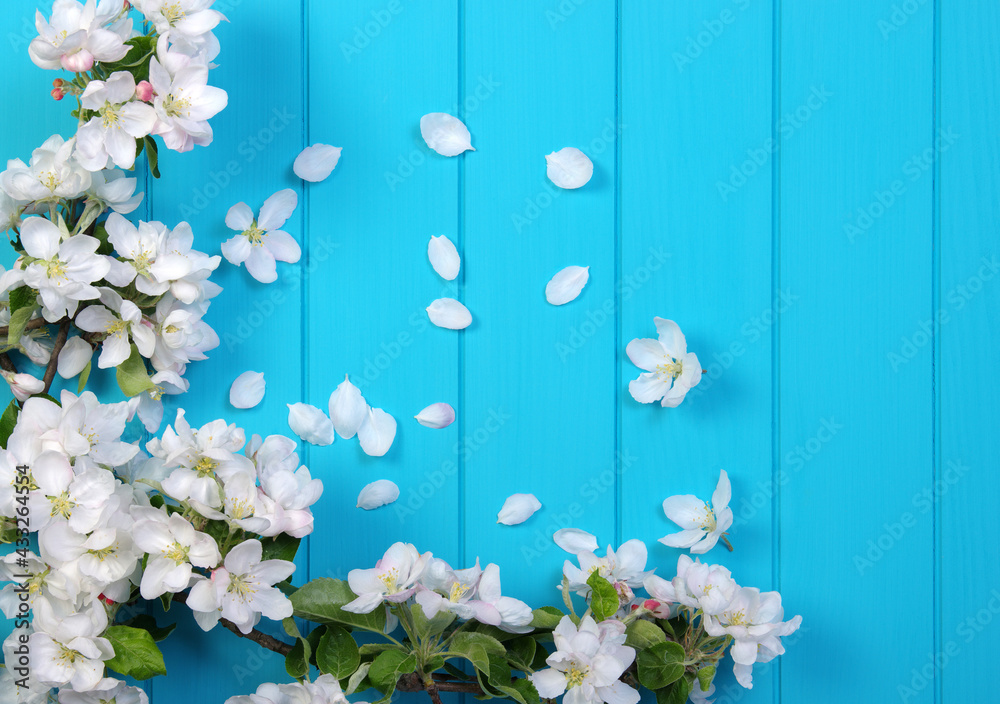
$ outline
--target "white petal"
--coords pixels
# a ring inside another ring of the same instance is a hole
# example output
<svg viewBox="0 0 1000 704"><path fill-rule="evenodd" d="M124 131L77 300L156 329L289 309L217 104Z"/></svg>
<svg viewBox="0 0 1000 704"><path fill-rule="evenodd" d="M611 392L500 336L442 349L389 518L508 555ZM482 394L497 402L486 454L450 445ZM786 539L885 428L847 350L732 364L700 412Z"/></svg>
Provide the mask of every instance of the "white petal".
<svg viewBox="0 0 1000 704"><path fill-rule="evenodd" d="M395 438L397 424L394 418L383 410L369 408L365 420L357 432L360 444L364 452L369 455L379 457L385 455L390 448Z"/></svg>
<svg viewBox="0 0 1000 704"><path fill-rule="evenodd" d="M516 525L522 523L541 508L541 504L533 494L514 494L507 498L497 517L497 522L506 525Z"/></svg>
<svg viewBox="0 0 1000 704"><path fill-rule="evenodd" d="M422 410L415 418L420 424L426 427L437 429L445 428L454 422L455 418L455 411L448 403L435 403Z"/></svg>
<svg viewBox="0 0 1000 704"><path fill-rule="evenodd" d="M728 506L731 499L731 483L725 470L720 470L720 477L715 491L712 496L712 504L713 508L717 513Z"/></svg>
<svg viewBox="0 0 1000 704"><path fill-rule="evenodd" d="M230 392L230 402L234 407L243 409L252 408L259 404L265 394L265 382L263 373L247 371L237 377L233 383Z"/></svg>
<svg viewBox="0 0 1000 704"><path fill-rule="evenodd" d="M562 305L577 298L589 279L589 267L568 266L556 274L548 283L545 290L546 300L553 305Z"/></svg>
<svg viewBox="0 0 1000 704"><path fill-rule="evenodd" d="M468 309L457 300L449 298L442 298L434 301L426 309L430 320L435 325L439 327L458 330L468 327L472 322L472 316Z"/></svg>
<svg viewBox="0 0 1000 704"><path fill-rule="evenodd" d="M446 280L454 280L458 275L460 269L461 259L454 244L445 236L431 236L428 246L428 257L436 273Z"/></svg>
<svg viewBox="0 0 1000 704"><path fill-rule="evenodd" d="M254 218L253 213L249 206L245 202L240 202L231 207L227 214L225 221L228 228L241 233L252 226Z"/></svg>
<svg viewBox="0 0 1000 704"><path fill-rule="evenodd" d="M93 349L90 344L85 341L80 337L73 337L66 342L59 355L57 365L57 371L62 378L70 379L81 373L88 363L92 360Z"/></svg>
<svg viewBox="0 0 1000 704"><path fill-rule="evenodd" d="M422 117L420 121L421 135L429 147L443 156L455 156L467 150L475 150L471 145L471 135L466 126L457 118L445 113L430 113Z"/></svg>
<svg viewBox="0 0 1000 704"><path fill-rule="evenodd" d="M364 421L367 415L368 406L357 387L353 385L345 374L345 379L331 395L328 406L329 416L335 427L336 431L342 438L347 439L353 438Z"/></svg>
<svg viewBox="0 0 1000 704"><path fill-rule="evenodd" d="M319 182L328 178L337 165L343 149L324 144L315 144L304 149L295 160L293 166L294 173L301 179L312 182Z"/></svg>
<svg viewBox="0 0 1000 704"><path fill-rule="evenodd" d="M553 535L553 539L556 544L565 551L575 555L580 553L595 552L598 548L598 544L595 536L591 534L581 530L573 528L566 528L558 531Z"/></svg>
<svg viewBox="0 0 1000 704"><path fill-rule="evenodd" d="M327 446L333 443L335 439L335 429L333 423L322 410L311 405L303 403L287 404L289 411L288 423L291 430L299 436L303 441L320 446Z"/></svg>
<svg viewBox="0 0 1000 704"><path fill-rule="evenodd" d="M400 492L398 487L393 481L382 479L371 483L365 486L358 496L357 507L367 510L371 510L392 503L398 499Z"/></svg>
<svg viewBox="0 0 1000 704"><path fill-rule="evenodd" d="M269 231L281 228L292 214L297 206L298 200L297 195L292 189L284 189L275 193L266 200L261 208L258 226L265 231Z"/></svg>
<svg viewBox="0 0 1000 704"><path fill-rule="evenodd" d="M577 148L567 147L546 156L548 178L557 186L564 189L574 189L582 187L590 180L593 174L593 164L589 158Z"/></svg>

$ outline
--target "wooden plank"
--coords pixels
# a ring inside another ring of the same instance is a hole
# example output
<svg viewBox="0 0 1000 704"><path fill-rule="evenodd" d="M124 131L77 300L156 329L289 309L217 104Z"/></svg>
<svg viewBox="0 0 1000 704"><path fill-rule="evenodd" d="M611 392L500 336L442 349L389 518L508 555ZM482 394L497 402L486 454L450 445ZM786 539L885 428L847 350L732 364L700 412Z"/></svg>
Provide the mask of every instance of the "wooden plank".
<svg viewBox="0 0 1000 704"><path fill-rule="evenodd" d="M735 522L731 532L736 551L729 554L721 544L701 559L729 566L739 583L767 589L772 586L772 355L771 334L774 311L789 295L772 288L772 65L772 3L720 1L705 3L662 3L653 8L622 7L622 109L620 336L621 449L636 460L621 472L621 539L640 537L650 545L650 565L666 578L674 575L679 551L654 541L680 529L665 517L661 505L666 496L690 493L709 500L723 468L732 479ZM630 339L657 337L653 319L658 316L676 321L685 333L689 350L697 354L706 375L677 409L639 403L630 396L627 383L641 373L623 353ZM765 701L775 685L772 676L760 673L748 701ZM726 664L716 682L720 697L737 686Z"/></svg>
<svg viewBox="0 0 1000 704"><path fill-rule="evenodd" d="M1000 499L995 429L1000 413L997 379L988 371L995 362L998 340L997 311L1000 306L1000 260L997 235L1000 139L996 129L1000 108L997 38L1000 34L1000 9L993 3L960 5L939 4L939 128L947 137L938 149L940 234L937 314L938 350L923 343L909 364L930 358L935 352L939 432L935 483L926 487L921 507L937 517L939 528L939 636L933 651L921 652L917 659L906 663L906 682L911 689L935 678L944 702L957 702L982 697L990 685L991 655L1000 649L1000 629L996 620L1000 610L1000 549L996 540L974 538L988 530Z"/></svg>
<svg viewBox="0 0 1000 704"><path fill-rule="evenodd" d="M894 701L908 663L917 661L933 648L934 563L931 519L915 516L911 498L932 479L932 368L930 354L894 370L891 355L930 313L932 297L932 175L914 164L933 137L933 12L927 7L913 15L899 32L883 31L897 5L882 0L863 3L781 3L780 113L802 124L782 140L780 175L780 285L801 295L793 313L779 318L780 461L789 478L780 493L780 588L790 613L803 613L805 631L781 669L784 701L842 702L846 692L862 687L866 701ZM855 625L886 621L888 626L859 633ZM924 689L908 702L932 702L932 692ZM877 661L883 668L878 675L863 676ZM825 96L821 107L810 103L813 95ZM828 663L828 668L809 667L808 663ZM845 672L860 675L848 684ZM844 603L846 612L829 606Z"/></svg>
<svg viewBox="0 0 1000 704"><path fill-rule="evenodd" d="M590 531L605 545L614 541L615 492L590 484L614 468L615 432L614 325L609 321L588 333L586 344L574 350L570 345L591 311L613 297L615 249L614 213L615 61L615 12L611 2L584 4L558 22L536 2L521 0L501 3L465 3L464 118L472 130L476 152L466 154L464 215L461 224L466 259L463 296L476 321L464 334L464 511L465 559L500 563L504 592L536 605L559 602L556 586L565 554L550 541L553 531L569 525ZM562 191L547 179L545 155L569 145L583 150L594 162L594 178L580 190ZM549 279L567 265L590 266L590 280L579 299L558 308L547 303L543 292ZM544 508L525 523L513 527L496 524L496 515L507 496L516 493L534 493Z"/></svg>

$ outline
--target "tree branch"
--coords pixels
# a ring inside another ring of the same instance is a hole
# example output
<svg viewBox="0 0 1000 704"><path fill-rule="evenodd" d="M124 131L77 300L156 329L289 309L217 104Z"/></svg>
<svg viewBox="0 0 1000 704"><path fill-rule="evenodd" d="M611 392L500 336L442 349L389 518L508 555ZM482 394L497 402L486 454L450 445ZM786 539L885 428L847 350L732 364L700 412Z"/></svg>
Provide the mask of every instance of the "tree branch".
<svg viewBox="0 0 1000 704"><path fill-rule="evenodd" d="M44 318L37 318L27 322L24 327L24 332L41 328L49 324ZM9 326L2 326L0 329L0 335L5 340L9 332Z"/></svg>
<svg viewBox="0 0 1000 704"><path fill-rule="evenodd" d="M17 373L18 371L16 367L11 359L7 353L2 353L0 356L0 366L4 371Z"/></svg>
<svg viewBox="0 0 1000 704"><path fill-rule="evenodd" d="M252 629L249 633L244 634L234 623L224 618L220 618L219 623L224 627L239 637L248 639L269 650L285 656L292 650L293 646L287 643L262 632L256 629ZM186 603L187 596L184 592L174 594L172 600L181 603Z"/></svg>
<svg viewBox="0 0 1000 704"><path fill-rule="evenodd" d="M56 336L48 365L43 378L44 387L42 393L48 393L55 376L57 368L59 354L66 342L69 330L70 324L69 320L65 320L60 326L59 331Z"/></svg>

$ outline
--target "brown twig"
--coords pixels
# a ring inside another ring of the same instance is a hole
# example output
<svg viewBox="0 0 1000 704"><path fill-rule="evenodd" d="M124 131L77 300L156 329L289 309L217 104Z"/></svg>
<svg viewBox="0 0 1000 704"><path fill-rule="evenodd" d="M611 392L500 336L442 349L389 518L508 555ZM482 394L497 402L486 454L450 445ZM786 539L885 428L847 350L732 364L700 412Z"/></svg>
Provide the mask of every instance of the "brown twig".
<svg viewBox="0 0 1000 704"><path fill-rule="evenodd" d="M397 684L397 690L404 692L412 692L427 691L436 704L440 704L439 692L470 693L480 695L484 694L478 683L474 682L446 681L439 679L432 679L433 694L430 690L416 673L401 676Z"/></svg>
<svg viewBox="0 0 1000 704"><path fill-rule="evenodd" d="M16 373L19 372L11 359L7 353L2 353L0 356L0 366L4 371Z"/></svg>
<svg viewBox="0 0 1000 704"><path fill-rule="evenodd" d="M66 342L69 330L70 324L69 320L65 320L60 326L59 330L55 339L48 365L43 378L44 387L42 393L48 393L55 376L57 368L59 354Z"/></svg>
<svg viewBox="0 0 1000 704"><path fill-rule="evenodd" d="M248 639L267 649L282 655L287 656L294 646L264 633L256 629L252 629L249 633L242 633L234 623L224 618L220 618L219 623L228 630L240 637ZM187 595L183 593L178 593L173 596L173 601L184 603L186 602Z"/></svg>
<svg viewBox="0 0 1000 704"><path fill-rule="evenodd" d="M50 323L43 318L37 318L27 322L24 327L24 331L29 331L44 327ZM9 333L9 326L2 326L0 329L0 334L5 340Z"/></svg>

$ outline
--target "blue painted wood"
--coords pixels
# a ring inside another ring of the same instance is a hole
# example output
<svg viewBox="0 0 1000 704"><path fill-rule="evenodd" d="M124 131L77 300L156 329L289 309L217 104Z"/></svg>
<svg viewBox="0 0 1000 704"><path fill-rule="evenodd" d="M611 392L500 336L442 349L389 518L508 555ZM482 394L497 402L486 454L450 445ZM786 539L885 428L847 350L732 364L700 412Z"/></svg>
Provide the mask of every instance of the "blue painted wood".
<svg viewBox="0 0 1000 704"><path fill-rule="evenodd" d="M256 209L274 191L291 186L302 198L288 229L304 246L300 265L279 264L279 282L265 287L224 263L216 278L225 288L207 317L223 338L209 361L191 365L192 393L181 401L196 424L221 416L257 433L288 432L285 404L305 400L322 408L345 373L400 423L396 443L384 458L366 458L354 440L301 452L327 490L316 510L317 533L300 551L298 582L372 564L394 540L406 540L460 565L479 558L501 563L505 592L537 603L554 603L562 553L547 540L553 529L569 524L596 532L602 545L637 537L650 544L650 566L670 576L678 553L654 542L672 530L659 505L675 492L710 496L721 467L732 477L735 554L718 548L706 557L729 566L741 583L782 590L789 615L801 612L805 625L780 666L758 667L752 692L737 689L725 666L717 701L840 702L860 691L870 701L966 701L986 691L996 639L998 551L987 530L999 495L990 432L999 417L991 368L997 298L993 276L997 184L997 10L980 5L893 2L818 4L718 0L639 7L627 3L362 0L292 3L278 11L262 0L228 0L216 81L231 93L211 148L162 156L163 181L144 184L150 198L141 218L192 222L198 246L214 255L226 237L225 211L241 199ZM182 624L165 651L172 677L150 685L151 701L218 701L285 677L281 659L219 632L204 636L179 606L166 615ZM33 67L26 54L35 2L10 0L0 21L1 88L18 102L0 134L3 158L22 157L73 120L47 96L52 74ZM708 374L680 408L643 407L629 397L626 384L638 373L623 353L629 339L653 336L654 315L678 320ZM469 124L477 151L449 160L429 151L418 134L419 116L434 110L458 114ZM595 179L580 191L559 192L546 180L544 155L563 146L581 147L595 162ZM291 160L313 141L344 147L342 162L328 182L307 186L290 174ZM544 284L566 264L591 265L591 280L580 299L560 309L544 303ZM465 300L477 322L460 334L431 327L423 308L442 295ZM268 392L259 408L240 412L228 406L229 383L246 368L266 372ZM426 261L427 240L448 234L463 255L463 272L455 283L442 282ZM545 508L520 527L496 526L495 512L513 492L534 492ZM366 513L353 507L361 486L380 477L397 481L403 494L396 505ZM460 420L446 430L423 429L410 416L438 400L455 405Z"/></svg>

